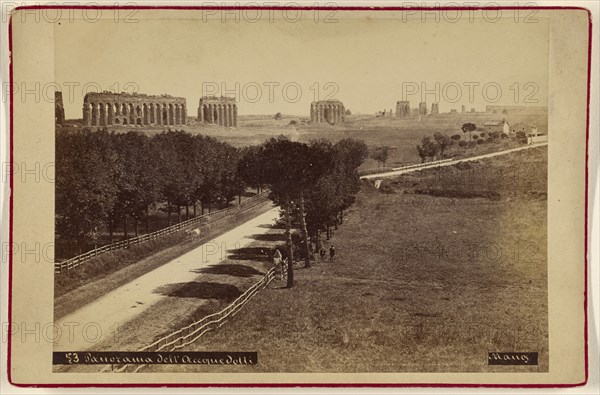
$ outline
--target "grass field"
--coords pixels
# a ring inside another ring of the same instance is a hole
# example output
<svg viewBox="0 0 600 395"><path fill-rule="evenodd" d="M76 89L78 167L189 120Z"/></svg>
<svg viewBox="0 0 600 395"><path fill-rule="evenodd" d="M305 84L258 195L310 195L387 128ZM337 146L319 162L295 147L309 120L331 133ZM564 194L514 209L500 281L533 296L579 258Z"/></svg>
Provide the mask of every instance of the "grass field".
<svg viewBox="0 0 600 395"><path fill-rule="evenodd" d="M144 371L225 372L467 372L548 372L547 265L547 211L546 190L547 148L541 147L479 161L413 173L386 180L378 191L366 180L355 204L330 242L335 244L337 254L335 262L318 263L309 269L297 269L295 288L282 290L281 283L274 283L255 297L239 314L217 331L207 333L188 350L198 351L258 351L259 363L254 366L151 366ZM487 352L539 352L539 366L487 366ZM190 317L179 317L182 322Z"/></svg>
<svg viewBox="0 0 600 395"><path fill-rule="evenodd" d="M373 115L355 115L347 116L346 122L333 125L325 124L311 124L308 117L289 115L283 115L281 119L275 120L273 116L265 115L242 115L238 117L238 127L223 127L207 124L198 124L194 117L188 117L188 125L176 127L194 134L202 134L214 137L237 147L260 144L270 138L283 134L294 140L305 142L322 138L336 141L345 138L352 138L363 140L370 147L388 145L391 149L388 165L399 166L403 164L419 162L416 146L424 136L440 132L450 135L462 133L460 128L465 123L470 122L480 126L486 121L506 119L511 125L521 122L536 125L540 133L547 133L547 114L543 112L530 112L532 113L498 114L486 113L444 114L408 119L399 119L395 117L377 117ZM135 128L150 134L160 133L165 127ZM362 168L376 167L376 161L368 160ZM110 127L115 130L128 131L132 127ZM479 145L476 150L485 149Z"/></svg>

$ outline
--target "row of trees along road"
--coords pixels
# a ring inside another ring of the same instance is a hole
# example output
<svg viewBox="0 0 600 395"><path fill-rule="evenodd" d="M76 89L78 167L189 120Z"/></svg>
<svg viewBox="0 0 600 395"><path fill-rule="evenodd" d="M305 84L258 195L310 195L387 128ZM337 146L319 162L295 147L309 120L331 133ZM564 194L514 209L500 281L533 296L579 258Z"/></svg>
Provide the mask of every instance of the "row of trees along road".
<svg viewBox="0 0 600 395"><path fill-rule="evenodd" d="M319 230L328 230L330 225L343 221L343 211L352 205L360 188L360 180L357 170L369 153L364 142L351 139L344 139L334 144L326 140L313 140L309 144L291 141L283 136L269 140L262 145L245 148L238 166L240 176L248 185L259 188L266 185L270 190L270 197L282 210L286 229L285 233L288 262L287 286L292 287L294 283L292 238L291 233L292 218L296 212L300 227L306 267L310 267L309 235L313 236L319 246Z"/></svg>
<svg viewBox="0 0 600 395"><path fill-rule="evenodd" d="M205 205L226 203L243 193L245 186L238 174L237 164L241 154L238 149L209 137L194 135L181 131L168 131L149 137L141 132L110 133L105 130L95 131L84 130L80 131L56 131L56 230L59 236L81 246L89 242L100 229L107 229L112 242L113 230L117 224L122 225L125 238L128 233L128 220L132 222L137 235L139 223L146 221L147 232L149 208L157 204L165 207L171 225L171 213L175 212L180 222L182 207L184 207L188 218L190 205L196 212L196 202L200 202L203 213Z"/></svg>

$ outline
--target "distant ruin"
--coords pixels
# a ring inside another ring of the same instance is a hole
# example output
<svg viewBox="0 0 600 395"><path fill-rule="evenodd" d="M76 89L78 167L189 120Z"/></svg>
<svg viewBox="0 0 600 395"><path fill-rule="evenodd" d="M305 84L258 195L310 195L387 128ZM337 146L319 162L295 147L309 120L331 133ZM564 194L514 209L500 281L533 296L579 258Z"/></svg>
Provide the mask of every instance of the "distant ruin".
<svg viewBox="0 0 600 395"><path fill-rule="evenodd" d="M316 123L326 123L333 124L345 121L345 115L346 111L342 102L338 100L323 100L325 101L312 102L311 105L310 112L311 122Z"/></svg>
<svg viewBox="0 0 600 395"><path fill-rule="evenodd" d="M85 95L83 107L83 121L85 126L102 126L125 125L138 126L161 125L187 125L186 102L185 98L163 95L157 96L141 94L102 92L104 93L89 93Z"/></svg>
<svg viewBox="0 0 600 395"><path fill-rule="evenodd" d="M439 103L432 103L431 111L431 115L438 115L439 113Z"/></svg>
<svg viewBox="0 0 600 395"><path fill-rule="evenodd" d="M202 123L211 124L228 127L237 127L237 122L238 108L234 97L226 97L206 96L201 98L200 97L198 111L198 122Z"/></svg>
<svg viewBox="0 0 600 395"><path fill-rule="evenodd" d="M55 124L58 125L63 126L65 122L65 114L62 95L62 92L56 90L55 95Z"/></svg>
<svg viewBox="0 0 600 395"><path fill-rule="evenodd" d="M427 103L425 102L420 102L419 105L419 115L423 116L426 115L427 115Z"/></svg>
<svg viewBox="0 0 600 395"><path fill-rule="evenodd" d="M399 118L406 119L410 118L411 114L410 103L409 101L398 101L396 107L396 116Z"/></svg>

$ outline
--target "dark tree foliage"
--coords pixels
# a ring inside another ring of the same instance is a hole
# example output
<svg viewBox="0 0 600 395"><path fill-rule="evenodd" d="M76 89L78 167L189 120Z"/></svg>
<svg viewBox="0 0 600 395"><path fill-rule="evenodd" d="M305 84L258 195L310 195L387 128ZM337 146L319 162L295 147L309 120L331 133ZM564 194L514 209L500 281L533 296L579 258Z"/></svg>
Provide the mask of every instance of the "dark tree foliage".
<svg viewBox="0 0 600 395"><path fill-rule="evenodd" d="M189 207L199 202L206 204L226 204L243 192L245 186L238 171L240 153L236 148L208 137L192 135L182 131L167 131L150 137L140 132L130 132L122 134L110 133L104 130L96 131L83 130L75 132L58 131L56 139L56 227L58 236L81 246L89 242L94 234L103 229L107 229L111 239L114 228L122 225L125 237L129 236L129 228L139 234L139 225L145 222L147 232L149 208L161 206L167 212L171 223L171 213L175 212L179 221L182 221L182 208L185 208L185 216L189 218Z"/></svg>
<svg viewBox="0 0 600 395"><path fill-rule="evenodd" d="M371 155L373 159L377 160L378 164L382 166L385 166L389 156L389 147L387 146L381 146L383 147L378 147L374 149Z"/></svg>
<svg viewBox="0 0 600 395"><path fill-rule="evenodd" d="M439 147L440 154L442 157L447 146L451 145L452 141L447 135L439 132L435 132L433 137Z"/></svg>
<svg viewBox="0 0 600 395"><path fill-rule="evenodd" d="M469 142L471 139L471 133L477 129L476 125L472 123L466 123L462 125L461 129L463 132L464 133L469 133Z"/></svg>
<svg viewBox="0 0 600 395"><path fill-rule="evenodd" d="M440 150L440 146L434 137L434 140L430 137L423 137L421 144L416 146L418 154L421 158L422 162L425 162L427 157L429 157L433 160L434 158Z"/></svg>
<svg viewBox="0 0 600 395"><path fill-rule="evenodd" d="M266 185L270 190L270 198L281 207L286 226L286 242L288 262L288 288L294 285L294 275L292 263L294 255L291 233L292 218L296 219L300 224L304 252L305 266L310 266L309 238L316 238L319 230L325 229L337 222L338 215L354 202L354 198L360 187L357 169L368 155L367 147L364 143L349 139L342 140L336 144L323 140L317 140L307 144L291 141L283 136L269 140L259 147L246 149L239 164L240 174L247 184L255 186Z"/></svg>

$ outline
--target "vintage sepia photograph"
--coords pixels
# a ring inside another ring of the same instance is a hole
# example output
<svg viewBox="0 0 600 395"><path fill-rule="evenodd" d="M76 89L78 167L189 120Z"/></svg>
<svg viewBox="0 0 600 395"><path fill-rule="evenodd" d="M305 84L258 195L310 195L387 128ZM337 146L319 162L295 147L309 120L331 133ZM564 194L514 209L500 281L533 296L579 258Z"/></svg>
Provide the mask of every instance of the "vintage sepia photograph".
<svg viewBox="0 0 600 395"><path fill-rule="evenodd" d="M425 10L421 9L251 8L145 9L111 7L83 10L52 10L53 85L47 92L54 110L54 125L44 131L51 137L54 179L43 210L51 221L51 299L51 374L69 382L91 373L105 383L126 379L143 383L145 374L176 379L187 374L198 383L229 382L219 374L370 374L451 373L520 374L519 383L533 381L556 368L551 346L549 226L560 228L549 205L550 181L549 140L571 133L585 137L586 131L553 126L552 111L560 112L553 97L553 42L557 19L570 20L587 41L588 14L582 10L546 11L530 8ZM576 77L585 82L587 60L582 57ZM285 382L310 383L309 375ZM341 377L342 382L381 380ZM278 376L268 375L260 382L279 382ZM569 264L585 269L579 258ZM571 336L583 342L583 332Z"/></svg>

